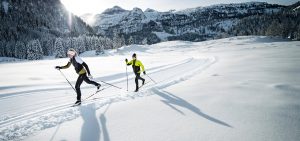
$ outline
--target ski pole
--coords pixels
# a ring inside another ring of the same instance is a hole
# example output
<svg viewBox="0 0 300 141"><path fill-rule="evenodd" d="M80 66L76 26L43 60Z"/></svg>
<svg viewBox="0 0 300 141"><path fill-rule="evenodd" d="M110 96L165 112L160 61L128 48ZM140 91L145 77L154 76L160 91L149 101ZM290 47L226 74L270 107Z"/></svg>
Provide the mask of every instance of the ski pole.
<svg viewBox="0 0 300 141"><path fill-rule="evenodd" d="M59 70L62 75L73 89L76 93L77 93L75 89L67 78L60 69Z"/></svg>
<svg viewBox="0 0 300 141"><path fill-rule="evenodd" d="M102 82L109 85L119 89L123 89L119 87L109 83L102 81L100 82Z"/></svg>
<svg viewBox="0 0 300 141"><path fill-rule="evenodd" d="M90 95L81 101L84 101L88 99L93 96L99 92L111 87L112 86L107 86L109 87L106 87L96 91L96 92Z"/></svg>
<svg viewBox="0 0 300 141"><path fill-rule="evenodd" d="M148 76L150 80L151 78L151 82L152 80L156 85L157 83L147 74L146 73L147 78Z"/></svg>
<svg viewBox="0 0 300 141"><path fill-rule="evenodd" d="M128 74L127 67L127 63L126 65L126 70L127 82L127 92L128 90Z"/></svg>

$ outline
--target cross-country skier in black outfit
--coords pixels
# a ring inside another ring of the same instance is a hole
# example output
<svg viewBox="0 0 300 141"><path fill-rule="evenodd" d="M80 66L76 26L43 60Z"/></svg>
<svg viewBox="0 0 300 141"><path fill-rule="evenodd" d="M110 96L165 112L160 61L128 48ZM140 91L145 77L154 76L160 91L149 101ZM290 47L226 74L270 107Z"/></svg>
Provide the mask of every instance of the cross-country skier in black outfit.
<svg viewBox="0 0 300 141"><path fill-rule="evenodd" d="M145 82L145 79L140 76L140 73L143 72L145 76L146 73L143 65L141 62L142 61L137 60L137 58L135 52L132 56L132 59L129 63L126 57L125 61L128 66L131 65L132 65L133 70L136 76L135 79L136 88L135 92L137 92L139 90L139 86L138 81L139 79L143 81L142 84L143 86ZM141 67L142 69L142 70L140 69Z"/></svg>
<svg viewBox="0 0 300 141"><path fill-rule="evenodd" d="M70 58L69 62L64 66L57 66L54 68L59 69L64 69L69 68L71 64L73 65L75 69L77 74L79 74L78 78L76 82L75 88L77 93L77 101L74 103L80 105L81 103L81 93L80 86L82 83L84 81L89 84L92 84L96 86L99 91L101 85L95 81L89 80L92 79L92 74L91 76L90 71L87 64L78 56L76 51L75 50L71 48L72 49L69 49L67 53L69 58Z"/></svg>

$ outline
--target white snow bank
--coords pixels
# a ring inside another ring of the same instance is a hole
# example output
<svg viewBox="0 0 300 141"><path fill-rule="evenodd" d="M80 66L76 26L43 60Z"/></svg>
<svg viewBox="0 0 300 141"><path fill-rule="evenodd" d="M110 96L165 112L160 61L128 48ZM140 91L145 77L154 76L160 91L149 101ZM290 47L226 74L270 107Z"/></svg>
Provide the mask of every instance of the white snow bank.
<svg viewBox="0 0 300 141"><path fill-rule="evenodd" d="M22 60L20 59L9 57L0 57L0 63L14 62L17 62Z"/></svg>

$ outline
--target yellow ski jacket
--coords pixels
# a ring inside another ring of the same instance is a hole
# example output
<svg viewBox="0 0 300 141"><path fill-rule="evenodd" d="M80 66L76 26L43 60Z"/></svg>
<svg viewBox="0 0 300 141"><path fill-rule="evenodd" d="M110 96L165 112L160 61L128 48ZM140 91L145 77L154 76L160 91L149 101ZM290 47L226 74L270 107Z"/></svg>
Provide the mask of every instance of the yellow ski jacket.
<svg viewBox="0 0 300 141"><path fill-rule="evenodd" d="M144 66L141 62L142 61L136 60L132 60L128 62L127 61L127 65L132 65L132 66L134 73L140 73L145 71ZM140 69L141 67L142 69L143 70Z"/></svg>

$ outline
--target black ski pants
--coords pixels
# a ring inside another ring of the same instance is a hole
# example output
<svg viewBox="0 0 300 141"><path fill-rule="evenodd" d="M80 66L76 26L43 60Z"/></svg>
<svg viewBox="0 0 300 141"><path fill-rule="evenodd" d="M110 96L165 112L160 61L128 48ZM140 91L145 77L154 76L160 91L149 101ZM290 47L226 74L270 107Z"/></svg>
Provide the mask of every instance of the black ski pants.
<svg viewBox="0 0 300 141"><path fill-rule="evenodd" d="M136 90L140 89L139 88L139 84L138 80L141 79L139 80L145 81L145 79L140 76L140 73L135 73L136 77L135 78Z"/></svg>
<svg viewBox="0 0 300 141"><path fill-rule="evenodd" d="M75 85L75 87L77 94L77 100L81 100L81 92L80 87L83 81L84 81L89 84L92 84L96 86L100 85L100 84L94 81L92 81L88 78L86 73L82 74L79 75Z"/></svg>

